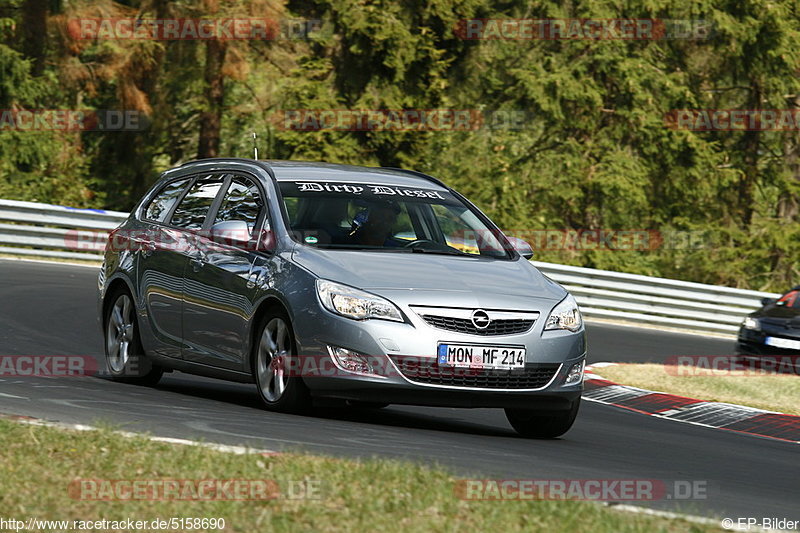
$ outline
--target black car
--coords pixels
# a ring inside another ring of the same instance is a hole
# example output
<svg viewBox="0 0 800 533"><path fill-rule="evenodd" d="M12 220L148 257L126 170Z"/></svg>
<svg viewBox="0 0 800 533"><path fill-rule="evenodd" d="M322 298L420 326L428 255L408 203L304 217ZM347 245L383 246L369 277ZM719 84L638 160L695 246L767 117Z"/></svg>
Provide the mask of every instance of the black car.
<svg viewBox="0 0 800 533"><path fill-rule="evenodd" d="M781 356L794 356L795 367L800 359L800 284L776 300L768 298L762 300L763 307L745 318L740 328L736 345L737 354L746 357Z"/></svg>

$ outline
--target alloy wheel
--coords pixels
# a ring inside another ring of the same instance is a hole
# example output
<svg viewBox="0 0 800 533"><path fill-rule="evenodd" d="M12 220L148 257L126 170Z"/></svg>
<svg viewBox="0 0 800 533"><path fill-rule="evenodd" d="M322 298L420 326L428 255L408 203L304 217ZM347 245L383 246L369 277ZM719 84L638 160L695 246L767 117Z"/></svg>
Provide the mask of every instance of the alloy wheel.
<svg viewBox="0 0 800 533"><path fill-rule="evenodd" d="M112 306L109 314L106 333L107 361L113 373L122 373L130 358L134 333L133 310L131 300L127 294L120 295Z"/></svg>
<svg viewBox="0 0 800 533"><path fill-rule="evenodd" d="M286 368L290 356L291 344L290 330L285 321L279 317L275 317L266 324L259 343L257 363L258 382L263 396L268 402L276 402L282 397L287 387L288 379Z"/></svg>

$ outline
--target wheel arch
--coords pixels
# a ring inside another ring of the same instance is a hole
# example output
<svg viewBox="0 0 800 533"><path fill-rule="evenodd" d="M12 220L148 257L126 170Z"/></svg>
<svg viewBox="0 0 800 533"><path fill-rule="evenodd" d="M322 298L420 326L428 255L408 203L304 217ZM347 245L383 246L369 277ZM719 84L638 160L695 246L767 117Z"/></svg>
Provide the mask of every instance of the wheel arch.
<svg viewBox="0 0 800 533"><path fill-rule="evenodd" d="M290 321L293 322L293 316L287 303L276 294L270 294L263 298L257 306L256 310L252 318L248 338L249 344L246 356L247 358L245 368L254 373L253 365L255 360L254 353L261 322L268 312L275 310L279 310L286 314ZM298 343L295 337L295 343ZM294 329L292 325L292 333Z"/></svg>
<svg viewBox="0 0 800 533"><path fill-rule="evenodd" d="M112 297L120 290L125 290L130 295L134 305L134 309L137 309L135 294L128 280L121 276L119 276L110 280L103 294L102 309L102 326L104 329L107 325L106 321L107 319L108 309L111 304Z"/></svg>

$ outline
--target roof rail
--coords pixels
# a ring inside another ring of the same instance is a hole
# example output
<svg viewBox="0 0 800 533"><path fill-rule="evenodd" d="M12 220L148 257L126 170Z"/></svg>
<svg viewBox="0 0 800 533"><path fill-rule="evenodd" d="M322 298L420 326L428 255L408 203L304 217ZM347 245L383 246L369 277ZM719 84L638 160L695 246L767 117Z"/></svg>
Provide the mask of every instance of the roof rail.
<svg viewBox="0 0 800 533"><path fill-rule="evenodd" d="M184 166L195 163L209 162L220 161L237 161L256 162L260 161L251 158L231 157L215 157L213 158L207 158L195 159L184 162L180 166Z"/></svg>
<svg viewBox="0 0 800 533"><path fill-rule="evenodd" d="M443 187L450 190L450 187L442 181L434 177L418 171L394 167L379 167L384 169L397 171L413 175L425 179Z"/></svg>

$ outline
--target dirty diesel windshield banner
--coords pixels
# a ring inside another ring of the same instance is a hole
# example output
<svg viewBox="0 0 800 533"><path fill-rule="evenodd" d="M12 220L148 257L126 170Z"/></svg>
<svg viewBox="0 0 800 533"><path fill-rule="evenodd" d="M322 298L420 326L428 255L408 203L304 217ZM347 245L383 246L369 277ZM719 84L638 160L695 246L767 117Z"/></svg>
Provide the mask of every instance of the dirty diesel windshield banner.
<svg viewBox="0 0 800 533"><path fill-rule="evenodd" d="M280 188L283 195L288 197L305 196L325 196L334 197L339 196L347 198L357 197L369 200L423 201L432 203L447 204L461 204L458 200L448 191L380 184L313 181L280 182Z"/></svg>

